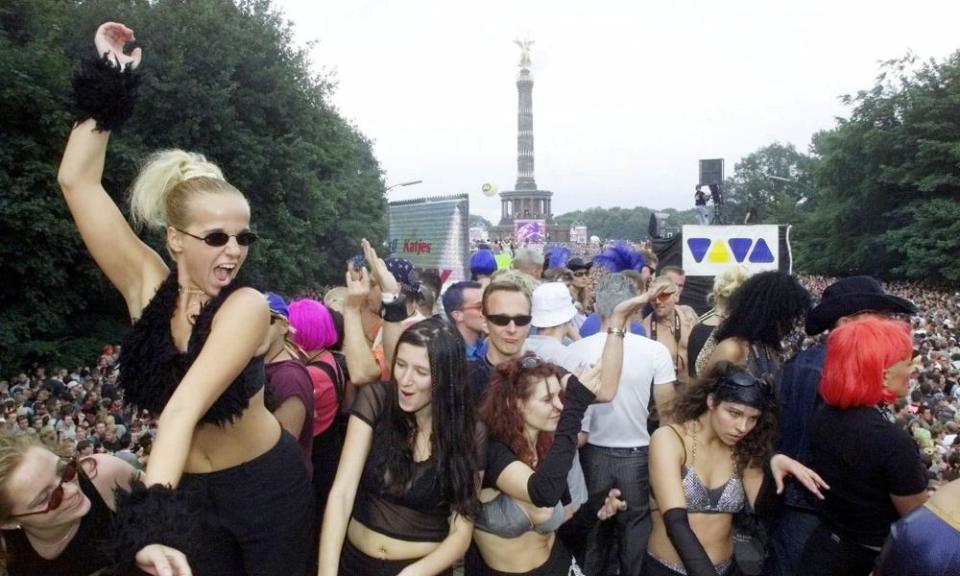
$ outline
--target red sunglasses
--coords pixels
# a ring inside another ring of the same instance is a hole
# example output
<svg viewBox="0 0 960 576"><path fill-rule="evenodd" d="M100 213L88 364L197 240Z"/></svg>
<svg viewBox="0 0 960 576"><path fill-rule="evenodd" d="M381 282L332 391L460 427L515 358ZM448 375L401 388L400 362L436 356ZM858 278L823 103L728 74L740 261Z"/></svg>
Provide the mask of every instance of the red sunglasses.
<svg viewBox="0 0 960 576"><path fill-rule="evenodd" d="M77 477L78 461L75 459L64 464L60 472L61 476L59 485L50 493L46 508L43 510L21 514L11 515L10 518L18 518L47 513L56 509L62 504L64 493L63 484L71 482Z"/></svg>

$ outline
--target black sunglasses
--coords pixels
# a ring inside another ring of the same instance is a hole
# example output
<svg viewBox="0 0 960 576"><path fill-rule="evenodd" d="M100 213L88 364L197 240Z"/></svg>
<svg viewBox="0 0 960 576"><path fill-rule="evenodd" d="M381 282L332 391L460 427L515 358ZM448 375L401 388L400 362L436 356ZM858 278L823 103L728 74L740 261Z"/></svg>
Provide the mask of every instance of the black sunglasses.
<svg viewBox="0 0 960 576"><path fill-rule="evenodd" d="M522 327L528 325L532 319L532 315L519 315L513 316L498 314L485 315L485 317L488 321L498 326L504 327L509 325L511 321L518 327Z"/></svg>
<svg viewBox="0 0 960 576"><path fill-rule="evenodd" d="M201 240L210 246L219 247L226 245L231 237L236 238L238 245L246 247L257 241L258 237L256 234L250 231L244 231L234 235L227 234L226 232L220 231L211 232L202 237L178 228L173 228L178 231L191 237L196 239Z"/></svg>
<svg viewBox="0 0 960 576"><path fill-rule="evenodd" d="M589 274L589 270L583 269L575 271L571 274L575 277L584 277L588 275Z"/></svg>
<svg viewBox="0 0 960 576"><path fill-rule="evenodd" d="M62 504L64 493L63 484L71 482L76 478L77 474L78 462L74 459L62 465L60 473L60 482L56 488L51 492L45 509L37 511L21 514L11 515L10 518L19 518L47 513L56 509Z"/></svg>

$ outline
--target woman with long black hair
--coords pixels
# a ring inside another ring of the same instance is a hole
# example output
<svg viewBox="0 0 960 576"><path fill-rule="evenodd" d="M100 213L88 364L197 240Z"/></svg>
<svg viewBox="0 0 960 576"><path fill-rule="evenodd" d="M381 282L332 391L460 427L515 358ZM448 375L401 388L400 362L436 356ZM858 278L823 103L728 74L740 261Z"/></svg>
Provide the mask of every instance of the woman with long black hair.
<svg viewBox="0 0 960 576"><path fill-rule="evenodd" d="M98 28L95 39L99 59L85 61L73 83L81 116L71 132L57 178L86 247L112 284L120 291L134 325L122 346L120 380L127 402L158 416L158 430L143 483L133 483L131 493L118 492L114 560L131 563L133 553L145 544L157 541L185 551L196 574L300 575L307 571L313 522L311 489L296 440L284 431L264 404L264 356L268 348L270 315L264 295L236 280L256 235L250 230L251 208L242 193L225 180L219 168L200 155L173 149L149 157L132 188L130 202L133 220L164 232L170 266L136 235L101 183L110 131L120 126L131 112L137 91L140 48L126 55L123 47L134 40L132 29L109 21Z"/></svg>
<svg viewBox="0 0 960 576"><path fill-rule="evenodd" d="M321 576L347 575L444 574L468 550L478 503L477 494L485 453L485 428L477 423L465 384L467 368L464 345L456 330L438 317L420 321L395 336L406 316L406 306L395 279L365 241L365 258L389 302L384 307L384 350L392 368L390 380L362 384L353 403L342 455L324 515L319 558ZM366 300L362 287L370 285L363 270L361 278L350 278L351 298Z"/></svg>

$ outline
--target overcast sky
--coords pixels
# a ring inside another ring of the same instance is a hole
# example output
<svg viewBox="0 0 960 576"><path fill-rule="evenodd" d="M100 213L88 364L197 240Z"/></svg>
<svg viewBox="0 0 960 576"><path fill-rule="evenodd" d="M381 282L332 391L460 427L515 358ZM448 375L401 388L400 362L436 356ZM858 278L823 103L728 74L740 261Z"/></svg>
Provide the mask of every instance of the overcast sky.
<svg viewBox="0 0 960 576"><path fill-rule="evenodd" d="M837 96L872 87L879 61L899 57L911 50L922 58L942 59L960 47L960 1L688 1L684 2L594 1L275 0L296 27L298 45L315 40L311 54L316 71L333 72L338 84L332 103L372 141L388 185L419 179L424 183L390 191L390 200L469 192L472 212L499 219L499 200L482 196L480 187L488 181L503 191L512 189L516 178L517 68L520 52L513 39L524 36L533 39L535 174L539 188L554 191L553 213L598 206L690 208L699 158L725 158L728 176L739 158L774 141L789 142L806 152L813 132L833 127L835 117L848 115Z"/></svg>

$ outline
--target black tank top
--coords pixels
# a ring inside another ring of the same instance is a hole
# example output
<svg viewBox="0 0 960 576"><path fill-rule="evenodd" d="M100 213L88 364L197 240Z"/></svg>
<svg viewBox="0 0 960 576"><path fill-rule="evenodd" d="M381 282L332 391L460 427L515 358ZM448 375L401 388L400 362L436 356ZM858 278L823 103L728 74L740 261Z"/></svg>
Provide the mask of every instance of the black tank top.
<svg viewBox="0 0 960 576"><path fill-rule="evenodd" d="M123 341L119 360L120 372L117 383L125 390L125 402L159 415L202 349L210 332L215 314L230 294L245 285L242 281L234 280L204 306L196 318L186 352L181 352L176 346L171 335L170 322L176 308L179 290L175 266L143 311L140 319L135 323L131 332ZM263 357L257 357L251 361L201 418L200 422L222 425L240 417L249 404L249 399L265 386L265 373Z"/></svg>
<svg viewBox="0 0 960 576"><path fill-rule="evenodd" d="M90 500L91 508L82 519L77 533L59 556L51 560L45 559L38 555L22 530L5 530L1 533L6 544L7 569L10 576L87 576L109 565L108 557L100 551L101 544L108 536L113 514L93 484L82 471L78 476L81 490Z"/></svg>

